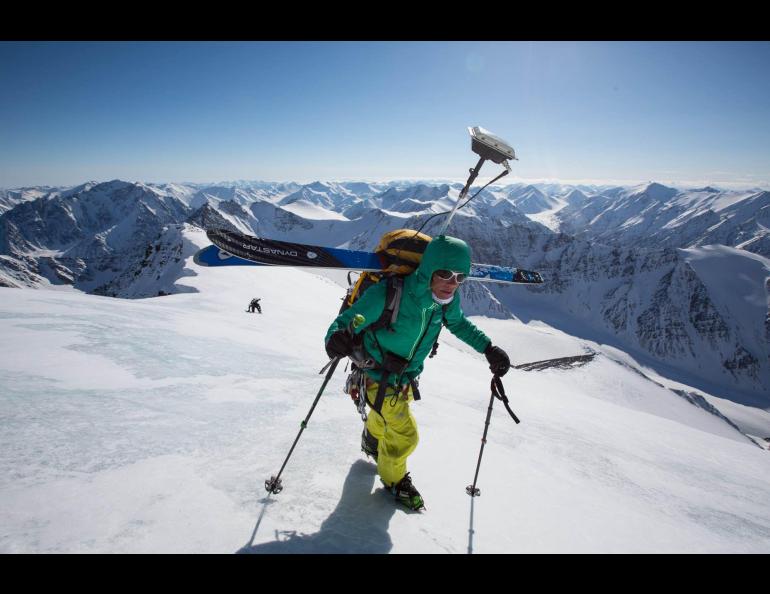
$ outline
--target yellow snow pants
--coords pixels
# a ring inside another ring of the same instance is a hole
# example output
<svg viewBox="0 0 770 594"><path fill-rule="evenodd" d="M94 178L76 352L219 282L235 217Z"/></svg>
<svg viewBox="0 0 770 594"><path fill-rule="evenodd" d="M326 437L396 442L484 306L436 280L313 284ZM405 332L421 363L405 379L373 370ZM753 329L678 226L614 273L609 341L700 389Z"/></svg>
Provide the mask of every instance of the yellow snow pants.
<svg viewBox="0 0 770 594"><path fill-rule="evenodd" d="M366 423L367 431L379 441L377 461L378 473L387 486L392 486L401 480L407 472L406 460L413 452L417 446L419 439L416 421L409 408L409 402L413 400L411 385L395 398L393 387L388 387L380 415L374 409L370 409ZM372 381L367 388L367 399L372 405L375 401L378 389L378 383Z"/></svg>

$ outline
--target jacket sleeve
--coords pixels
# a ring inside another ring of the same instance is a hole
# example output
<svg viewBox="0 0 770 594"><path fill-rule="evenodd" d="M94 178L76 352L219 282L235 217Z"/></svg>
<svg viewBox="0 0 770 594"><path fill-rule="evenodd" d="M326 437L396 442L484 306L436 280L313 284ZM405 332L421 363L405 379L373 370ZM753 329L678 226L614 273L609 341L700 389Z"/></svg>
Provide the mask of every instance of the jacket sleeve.
<svg viewBox="0 0 770 594"><path fill-rule="evenodd" d="M455 298L445 312L446 327L461 340L473 348L478 352L482 353L491 342L490 338L481 330L465 317L460 306L459 299Z"/></svg>
<svg viewBox="0 0 770 594"><path fill-rule="evenodd" d="M365 323L358 327L354 332L357 334L364 330L369 325L377 321L384 309L386 293L386 283L381 281L367 289L364 293L351 307L347 309L335 318L327 332L324 341L325 344L334 332L338 330L347 328L355 315L359 314L363 315L365 319Z"/></svg>

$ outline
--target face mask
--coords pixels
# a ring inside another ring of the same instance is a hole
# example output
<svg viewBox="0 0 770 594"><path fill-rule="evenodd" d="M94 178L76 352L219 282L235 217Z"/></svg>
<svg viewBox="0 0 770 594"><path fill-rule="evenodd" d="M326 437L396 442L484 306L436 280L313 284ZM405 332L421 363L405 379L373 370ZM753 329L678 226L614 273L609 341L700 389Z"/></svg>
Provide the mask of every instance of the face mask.
<svg viewBox="0 0 770 594"><path fill-rule="evenodd" d="M451 303L454 297L454 294L450 297L446 299L441 299L434 293L432 293L432 297L434 301L435 302L439 304L444 305Z"/></svg>

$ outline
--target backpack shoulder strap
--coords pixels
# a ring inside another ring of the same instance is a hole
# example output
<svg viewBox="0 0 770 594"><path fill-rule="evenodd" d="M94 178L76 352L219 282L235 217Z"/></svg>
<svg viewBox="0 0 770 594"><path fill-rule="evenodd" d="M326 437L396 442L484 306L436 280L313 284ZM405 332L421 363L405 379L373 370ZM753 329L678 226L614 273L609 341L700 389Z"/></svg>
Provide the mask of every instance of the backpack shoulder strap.
<svg viewBox="0 0 770 594"><path fill-rule="evenodd" d="M383 311L378 320L371 325L372 330L377 330L383 328L391 330L398 317L401 298L403 291L403 277L398 275L391 275L386 278L386 296Z"/></svg>
<svg viewBox="0 0 770 594"><path fill-rule="evenodd" d="M402 276L393 276L388 279L388 291L386 299L386 307L392 312L388 324L389 329L394 325L398 317L401 298L403 291L404 280Z"/></svg>

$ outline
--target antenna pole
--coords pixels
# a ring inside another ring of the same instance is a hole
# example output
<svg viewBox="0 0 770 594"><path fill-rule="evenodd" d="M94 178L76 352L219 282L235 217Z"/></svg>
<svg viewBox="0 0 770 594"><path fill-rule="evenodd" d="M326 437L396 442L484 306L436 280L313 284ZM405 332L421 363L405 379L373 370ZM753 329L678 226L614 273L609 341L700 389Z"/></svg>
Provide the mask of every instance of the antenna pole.
<svg viewBox="0 0 770 594"><path fill-rule="evenodd" d="M455 204L447 219L441 229L438 235L443 235L447 229L461 201L467 194L473 182L477 177L486 158L481 157L476 165L476 167L470 170L470 175L463 190L461 191Z"/></svg>

